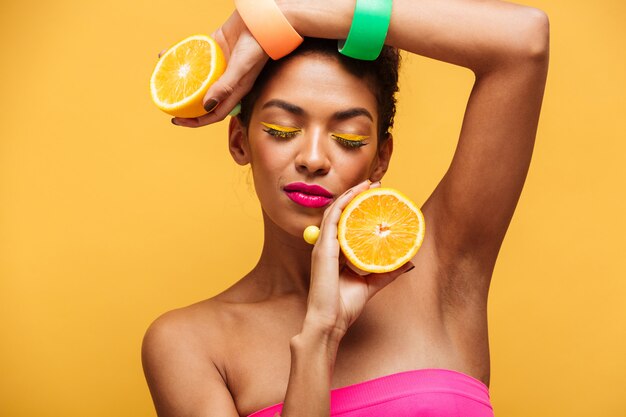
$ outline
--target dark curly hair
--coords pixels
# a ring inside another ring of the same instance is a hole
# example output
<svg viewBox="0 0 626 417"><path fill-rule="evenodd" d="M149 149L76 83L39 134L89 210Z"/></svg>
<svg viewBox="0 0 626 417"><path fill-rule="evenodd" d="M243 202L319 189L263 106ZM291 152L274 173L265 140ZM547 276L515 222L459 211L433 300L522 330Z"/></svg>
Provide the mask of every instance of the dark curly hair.
<svg viewBox="0 0 626 417"><path fill-rule="evenodd" d="M292 57L297 55L320 54L336 58L341 65L350 73L365 80L376 97L378 109L378 141L387 139L393 125L396 108L396 101L395 94L398 90L398 78L400 62L400 54L398 49L386 45L377 59L373 61L364 61L351 58L338 53L336 40L313 38L305 38L304 42L295 50L285 57L275 61L271 60L267 62L249 93L241 100L241 111L238 116L243 126L248 128L253 107L267 81L276 71L281 64Z"/></svg>

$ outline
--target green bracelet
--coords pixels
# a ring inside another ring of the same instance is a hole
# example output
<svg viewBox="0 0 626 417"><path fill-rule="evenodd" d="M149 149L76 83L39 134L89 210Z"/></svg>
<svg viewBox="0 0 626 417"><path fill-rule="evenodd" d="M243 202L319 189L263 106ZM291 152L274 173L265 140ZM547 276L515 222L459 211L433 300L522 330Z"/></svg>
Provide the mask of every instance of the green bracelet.
<svg viewBox="0 0 626 417"><path fill-rule="evenodd" d="M356 0L356 4L352 23L346 40L340 40L338 46L340 53L353 58L364 60L375 60L379 55L384 45L390 23L392 7L392 0Z"/></svg>

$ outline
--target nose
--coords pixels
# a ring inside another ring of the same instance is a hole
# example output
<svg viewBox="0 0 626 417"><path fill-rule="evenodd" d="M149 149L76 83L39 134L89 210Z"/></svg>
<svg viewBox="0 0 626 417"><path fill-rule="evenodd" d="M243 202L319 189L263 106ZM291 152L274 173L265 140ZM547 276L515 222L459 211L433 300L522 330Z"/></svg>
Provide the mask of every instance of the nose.
<svg viewBox="0 0 626 417"><path fill-rule="evenodd" d="M330 161L327 147L329 141L325 137L321 130L311 130L302 136L300 142L301 146L298 148L298 152L295 159L296 169L301 173L309 175L323 175L329 172L330 166Z"/></svg>

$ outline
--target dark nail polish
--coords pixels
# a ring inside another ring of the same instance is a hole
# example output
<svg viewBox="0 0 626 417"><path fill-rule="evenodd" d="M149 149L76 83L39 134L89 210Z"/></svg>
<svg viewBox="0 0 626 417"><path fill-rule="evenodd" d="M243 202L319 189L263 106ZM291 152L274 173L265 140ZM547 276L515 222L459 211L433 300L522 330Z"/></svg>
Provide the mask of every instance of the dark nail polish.
<svg viewBox="0 0 626 417"><path fill-rule="evenodd" d="M171 121L171 123L178 126L178 123L177 123L175 118L172 118Z"/></svg>
<svg viewBox="0 0 626 417"><path fill-rule="evenodd" d="M412 266L402 273L406 273L414 269L415 267L415 265Z"/></svg>
<svg viewBox="0 0 626 417"><path fill-rule="evenodd" d="M210 99L204 104L204 108L207 113L209 113L215 109L219 103L216 99Z"/></svg>

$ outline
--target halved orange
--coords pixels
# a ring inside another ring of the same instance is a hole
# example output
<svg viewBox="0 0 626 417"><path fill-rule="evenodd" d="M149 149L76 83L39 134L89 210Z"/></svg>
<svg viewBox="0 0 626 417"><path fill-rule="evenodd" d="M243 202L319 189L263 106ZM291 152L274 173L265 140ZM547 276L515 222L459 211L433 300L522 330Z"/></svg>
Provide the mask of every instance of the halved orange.
<svg viewBox="0 0 626 417"><path fill-rule="evenodd" d="M152 99L159 108L170 115L187 118L197 117L207 113L202 104L203 97L209 88L223 73L226 67L226 62L223 52L215 40L208 36L199 34L191 36L179 42L167 50L160 58L151 76L150 85Z"/></svg>
<svg viewBox="0 0 626 417"><path fill-rule="evenodd" d="M365 191L353 198L343 211L338 224L338 238L342 251L348 260L358 269L368 272L380 273L393 271L412 259L422 244L425 232L425 223L423 214L420 210L410 199L400 192L391 188L374 188Z"/></svg>

